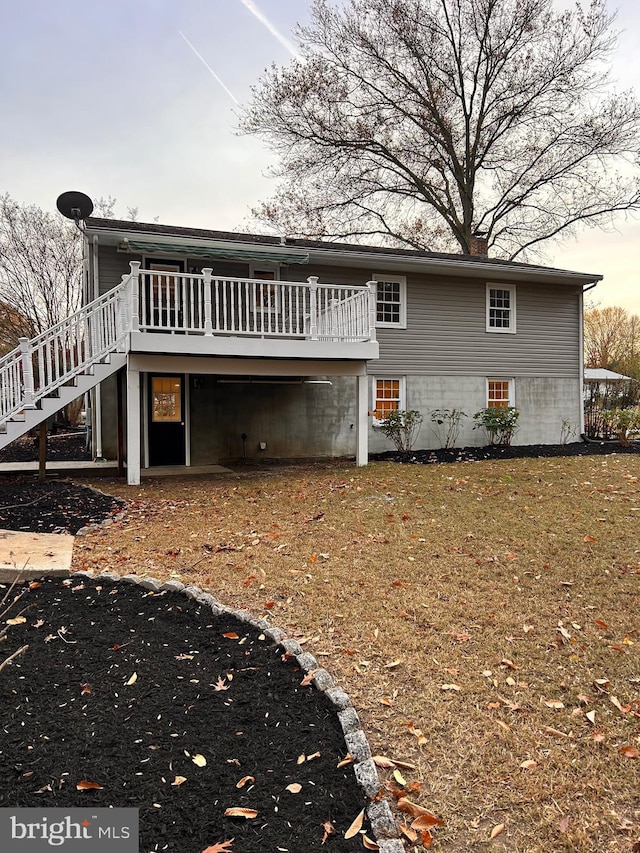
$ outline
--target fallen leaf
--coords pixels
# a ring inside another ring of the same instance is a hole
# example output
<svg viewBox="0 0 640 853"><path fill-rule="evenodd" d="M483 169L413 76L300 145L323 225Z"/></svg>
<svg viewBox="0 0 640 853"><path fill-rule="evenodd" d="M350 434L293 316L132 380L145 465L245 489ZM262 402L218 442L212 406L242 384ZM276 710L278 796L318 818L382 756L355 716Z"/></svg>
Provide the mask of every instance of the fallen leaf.
<svg viewBox="0 0 640 853"><path fill-rule="evenodd" d="M331 834L335 834L335 829L330 821L326 821L322 824L324 832L323 837L321 844L324 844Z"/></svg>
<svg viewBox="0 0 640 853"><path fill-rule="evenodd" d="M586 713L585 714L586 719L588 720L591 725L595 725L595 720L596 712L593 710Z"/></svg>
<svg viewBox="0 0 640 853"><path fill-rule="evenodd" d="M395 762L388 758L380 755L372 756L372 759L377 766L383 769L391 769L395 767Z"/></svg>
<svg viewBox="0 0 640 853"><path fill-rule="evenodd" d="M256 810L247 808L239 807L230 807L225 810L224 816L231 817L237 817L247 819L252 819L257 817L258 813Z"/></svg>
<svg viewBox="0 0 640 853"><path fill-rule="evenodd" d="M608 626L606 622L601 619L595 619L594 622L595 624L604 630L608 630Z"/></svg>
<svg viewBox="0 0 640 853"><path fill-rule="evenodd" d="M220 691L225 691L229 689L229 685L226 684L224 678L219 675L216 682L213 686L215 691L219 692Z"/></svg>
<svg viewBox="0 0 640 853"><path fill-rule="evenodd" d="M193 763L200 767L206 766L207 762L205 757L201 754L197 754L192 757Z"/></svg>
<svg viewBox="0 0 640 853"><path fill-rule="evenodd" d="M392 661L384 665L386 669L392 669L396 668L403 663L401 659L397 659L397 660Z"/></svg>
<svg viewBox="0 0 640 853"><path fill-rule="evenodd" d="M362 837L363 846L369 850L378 850L381 848L365 834Z"/></svg>
<svg viewBox="0 0 640 853"><path fill-rule="evenodd" d="M233 838L228 841L217 843L212 846L208 847L201 852L203 853L226 853L229 851L234 840Z"/></svg>
<svg viewBox="0 0 640 853"><path fill-rule="evenodd" d="M402 775L399 770L395 769L393 773L393 777L396 782L403 787L407 785L406 781Z"/></svg>
<svg viewBox="0 0 640 853"><path fill-rule="evenodd" d="M559 823L558 827L558 831L564 834L567 832L570 820L569 815L565 815Z"/></svg>
<svg viewBox="0 0 640 853"><path fill-rule="evenodd" d="M137 674L138 673L134 672L126 683L126 686L129 686L133 684L137 681Z"/></svg>
<svg viewBox="0 0 640 853"><path fill-rule="evenodd" d="M431 813L428 809L413 803L402 796L397 803L398 809L409 814L414 818L426 817L429 821L429 825L442 825L443 821Z"/></svg>
<svg viewBox="0 0 640 853"><path fill-rule="evenodd" d="M393 701L390 697L386 696L382 696L379 700L379 703L389 707L393 705Z"/></svg>
<svg viewBox="0 0 640 853"><path fill-rule="evenodd" d="M230 639L239 639L239 635L235 632L227 632L223 634L223 637Z"/></svg>
<svg viewBox="0 0 640 853"><path fill-rule="evenodd" d="M22 616L16 616L18 617L11 618L6 620L6 624L11 626L15 626L21 624L26 623L26 617Z"/></svg>
<svg viewBox="0 0 640 853"><path fill-rule="evenodd" d="M236 783L236 788L240 789L244 787L248 782L254 783L256 779L252 776L248 775L245 776Z"/></svg>
<svg viewBox="0 0 640 853"><path fill-rule="evenodd" d="M406 824L400 824L399 827L401 833L411 842L415 842L418 837L418 833Z"/></svg>
<svg viewBox="0 0 640 853"><path fill-rule="evenodd" d="M178 786L182 785L185 781L187 781L186 777L176 775L173 782L170 784L173 786Z"/></svg>
<svg viewBox="0 0 640 853"><path fill-rule="evenodd" d="M442 684L440 687L441 690L446 691L460 691L461 689L458 685L454 684Z"/></svg>
<svg viewBox="0 0 640 853"><path fill-rule="evenodd" d="M84 790L102 790L103 786L98 783L85 780L80 780L76 785L76 789L81 791Z"/></svg>
<svg viewBox="0 0 640 853"><path fill-rule="evenodd" d="M429 830L426 830L421 833L420 837L420 841L423 848L428 849L433 845L433 836Z"/></svg>
<svg viewBox="0 0 640 853"><path fill-rule="evenodd" d="M92 688L90 684L88 683L82 683L81 686L81 695L90 694L92 694Z"/></svg>
<svg viewBox="0 0 640 853"><path fill-rule="evenodd" d="M519 766L523 769L534 769L538 767L538 765L536 761L532 760L524 760Z"/></svg>
<svg viewBox="0 0 640 853"><path fill-rule="evenodd" d="M598 539L590 535L585 535L583 539L583 541L591 543L596 541L597 543Z"/></svg>
<svg viewBox="0 0 640 853"><path fill-rule="evenodd" d="M490 834L490 840L494 839L498 836L503 832L505 828L505 824L501 823L493 827Z"/></svg>
<svg viewBox="0 0 640 853"><path fill-rule="evenodd" d="M571 735L557 729L543 725L542 730L546 733L559 738L569 738Z"/></svg>
<svg viewBox="0 0 640 853"><path fill-rule="evenodd" d="M605 735L602 733L598 731L594 731L590 734L594 742L599 743L603 743L605 740Z"/></svg>
<svg viewBox="0 0 640 853"><path fill-rule="evenodd" d="M312 682L316 672L318 671L318 668L313 668L315 669L310 670L300 683L300 686L309 686Z"/></svg>
<svg viewBox="0 0 640 853"><path fill-rule="evenodd" d="M344 759L340 760L337 765L337 768L341 768L350 764L354 762L354 756L349 753L348 752Z"/></svg>
<svg viewBox="0 0 640 853"><path fill-rule="evenodd" d="M412 821L411 825L412 829L419 831L427 830L434 826L443 825L444 821L438 818L434 815L426 810L425 812Z"/></svg>
<svg viewBox="0 0 640 853"><path fill-rule="evenodd" d="M565 707L564 703L558 700L547 700L549 701L544 701L544 705L549 708L554 709L562 709Z"/></svg>
<svg viewBox="0 0 640 853"><path fill-rule="evenodd" d="M364 821L365 809L362 809L349 827L344 834L344 838L348 839L353 837L359 833Z"/></svg>
<svg viewBox="0 0 640 853"><path fill-rule="evenodd" d="M617 697L611 695L609 696L609 700L621 713L625 713Z"/></svg>
<svg viewBox="0 0 640 853"><path fill-rule="evenodd" d="M637 759L640 754L639 750L635 746L627 744L623 746L618 749L618 753L624 757L633 759Z"/></svg>
<svg viewBox="0 0 640 853"><path fill-rule="evenodd" d="M302 789L302 785L298 783L291 783L290 785L286 786L286 790L293 794L295 794L299 793Z"/></svg>
<svg viewBox="0 0 640 853"><path fill-rule="evenodd" d="M517 666L511 660L507 658L503 658L501 661L501 665L513 670L517 670Z"/></svg>

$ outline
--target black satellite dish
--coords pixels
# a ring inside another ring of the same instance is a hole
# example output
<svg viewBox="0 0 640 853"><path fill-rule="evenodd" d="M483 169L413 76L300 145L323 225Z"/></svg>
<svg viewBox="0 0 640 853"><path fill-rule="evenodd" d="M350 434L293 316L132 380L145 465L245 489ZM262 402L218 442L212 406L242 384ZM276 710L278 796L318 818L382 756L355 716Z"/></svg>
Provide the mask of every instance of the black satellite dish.
<svg viewBox="0 0 640 853"><path fill-rule="evenodd" d="M83 220L90 216L93 210L93 201L85 194L78 191L67 191L59 196L56 203L58 211L65 217L73 220L77 223L81 220Z"/></svg>

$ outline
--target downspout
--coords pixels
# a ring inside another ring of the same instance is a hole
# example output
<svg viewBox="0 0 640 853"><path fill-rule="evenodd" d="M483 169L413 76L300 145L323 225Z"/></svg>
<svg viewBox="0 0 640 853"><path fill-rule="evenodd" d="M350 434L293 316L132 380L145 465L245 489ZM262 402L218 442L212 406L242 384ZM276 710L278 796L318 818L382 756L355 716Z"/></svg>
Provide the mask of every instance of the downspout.
<svg viewBox="0 0 640 853"><path fill-rule="evenodd" d="M599 282L594 283L582 289L578 295L579 309L579 354L580 376L580 426L579 433L582 439L585 440L585 419L584 410L585 406L584 397L584 294L590 290L596 287Z"/></svg>
<svg viewBox="0 0 640 853"><path fill-rule="evenodd" d="M94 462L104 461L102 449L102 423L101 400L101 387L99 383L93 391L94 409L92 419L94 446ZM99 298L99 269L98 254L99 240L98 235L94 235L92 249L93 299Z"/></svg>

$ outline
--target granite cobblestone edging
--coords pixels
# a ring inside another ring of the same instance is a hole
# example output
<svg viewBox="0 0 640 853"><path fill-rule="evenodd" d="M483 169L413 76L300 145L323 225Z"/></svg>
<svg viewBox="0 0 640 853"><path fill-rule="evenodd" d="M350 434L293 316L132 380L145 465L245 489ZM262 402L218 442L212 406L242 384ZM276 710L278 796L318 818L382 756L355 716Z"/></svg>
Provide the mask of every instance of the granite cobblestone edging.
<svg viewBox="0 0 640 853"><path fill-rule="evenodd" d="M188 586L176 580L163 581L153 578L129 574L121 576L115 573L106 571L99 573L81 570L73 574L95 580L130 583L152 592L178 592L210 609L216 615L225 614L230 615L262 632L295 658L300 667L307 675L312 674L312 684L328 698L334 707L343 732L346 748L355 759L353 767L357 782L371 800L380 792L381 786L377 768L373 760L366 736L360 725L359 717L346 692L336 685L330 673L319 665L317 659L309 653L304 651L297 641L286 638L285 632L263 620L254 619L247 610L235 610L220 603L212 595L193 585ZM388 802L384 799L371 802L367 808L367 815L381 853L404 853L404 848Z"/></svg>

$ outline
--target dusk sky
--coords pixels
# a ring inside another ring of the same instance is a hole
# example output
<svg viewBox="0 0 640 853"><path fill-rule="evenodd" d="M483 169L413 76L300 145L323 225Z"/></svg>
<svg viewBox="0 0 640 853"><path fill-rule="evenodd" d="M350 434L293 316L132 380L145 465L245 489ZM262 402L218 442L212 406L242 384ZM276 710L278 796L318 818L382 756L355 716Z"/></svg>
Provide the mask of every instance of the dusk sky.
<svg viewBox="0 0 640 853"><path fill-rule="evenodd" d="M76 188L95 198L111 196L117 199L116 214L125 219L128 207L139 207L139 220L215 229L248 230L251 206L273 194L274 184L266 175L274 159L257 138L236 136L238 105L247 102L251 87L270 63L287 63L295 50L294 25L309 19L310 0L84 0L4 0L0 38L0 101L3 119L0 140L0 193L8 192L16 200L54 210L58 194ZM640 216L627 220L621 218L614 233L585 229L578 238L548 246L545 264L605 275L604 281L590 294L593 304L621 306L640 314ZM619 88L640 90L640 4L635 0L619 0L617 28L623 30L613 71Z"/></svg>

